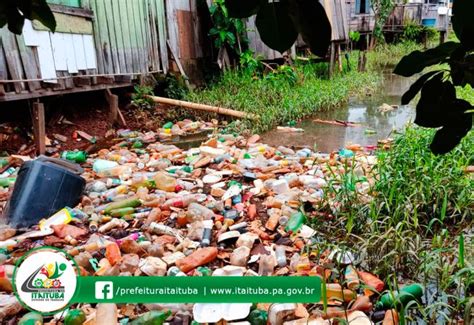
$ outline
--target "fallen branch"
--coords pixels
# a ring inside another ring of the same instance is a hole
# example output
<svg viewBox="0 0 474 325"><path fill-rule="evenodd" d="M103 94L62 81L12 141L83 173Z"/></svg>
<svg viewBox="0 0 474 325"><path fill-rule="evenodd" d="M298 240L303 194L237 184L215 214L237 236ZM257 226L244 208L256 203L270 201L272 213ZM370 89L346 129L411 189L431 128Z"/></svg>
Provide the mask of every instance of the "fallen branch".
<svg viewBox="0 0 474 325"><path fill-rule="evenodd" d="M184 101L167 98L163 97L153 96L148 96L156 103L165 104L175 106L204 111L211 112L223 115L231 116L240 118L255 120L259 118L254 114L238 111L220 107L207 105Z"/></svg>
<svg viewBox="0 0 474 325"><path fill-rule="evenodd" d="M335 120L333 121L329 120L315 119L312 121L318 123L323 124L327 124L340 126L347 127L359 127L363 125L357 123L345 121Z"/></svg>

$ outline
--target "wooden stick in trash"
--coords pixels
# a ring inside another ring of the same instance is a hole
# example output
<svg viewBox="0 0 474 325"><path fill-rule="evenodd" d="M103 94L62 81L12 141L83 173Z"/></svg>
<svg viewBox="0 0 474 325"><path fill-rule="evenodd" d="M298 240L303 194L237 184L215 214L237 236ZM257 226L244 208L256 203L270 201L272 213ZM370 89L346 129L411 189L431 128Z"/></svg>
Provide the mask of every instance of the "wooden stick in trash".
<svg viewBox="0 0 474 325"><path fill-rule="evenodd" d="M184 101L167 98L155 96L148 96L156 103L167 104L169 105L178 106L186 108L205 111L240 118L253 119L251 120L259 119L256 115L249 113L238 111L220 107L207 105Z"/></svg>

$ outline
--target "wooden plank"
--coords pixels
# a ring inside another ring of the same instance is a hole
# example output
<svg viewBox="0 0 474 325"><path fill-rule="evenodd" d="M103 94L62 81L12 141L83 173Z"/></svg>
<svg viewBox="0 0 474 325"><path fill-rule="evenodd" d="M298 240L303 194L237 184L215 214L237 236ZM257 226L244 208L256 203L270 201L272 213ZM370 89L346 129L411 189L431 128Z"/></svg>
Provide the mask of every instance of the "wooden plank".
<svg viewBox="0 0 474 325"><path fill-rule="evenodd" d="M129 72L126 67L126 62L125 49L123 32L120 11L120 7L119 3L124 1L111 1L112 6L112 10L111 14L112 14L114 18L113 20L114 24L116 41L117 47L117 55L120 69L121 73Z"/></svg>
<svg viewBox="0 0 474 325"><path fill-rule="evenodd" d="M165 74L168 72L169 62L167 40L168 39L166 19L165 0L151 0L155 8L157 23L156 25L158 30L160 54L161 64L163 71Z"/></svg>
<svg viewBox="0 0 474 325"><path fill-rule="evenodd" d="M83 39L82 35L74 34L72 36L74 49L76 57L76 61L77 69L80 70L85 70L87 69L87 65L85 52Z"/></svg>
<svg viewBox="0 0 474 325"><path fill-rule="evenodd" d="M124 36L130 38L131 45L132 61L132 72L139 72L139 60L138 47L138 43L136 35L135 21L134 10L136 0L126 0L128 16L128 18L125 24L128 24L129 28L129 34Z"/></svg>
<svg viewBox="0 0 474 325"><path fill-rule="evenodd" d="M86 63L87 69L97 69L97 65L96 52L95 50L93 36L89 35L83 35L83 41L85 53Z"/></svg>
<svg viewBox="0 0 474 325"><path fill-rule="evenodd" d="M133 57L131 41L130 36L130 28L128 22L128 16L127 5L125 0L119 1L120 16L120 20L122 28L123 42L125 57L125 62L126 72L129 73L133 72Z"/></svg>
<svg viewBox="0 0 474 325"><path fill-rule="evenodd" d="M142 72L145 73L149 71L149 66L151 66L148 57L148 50L149 46L148 35L147 31L149 30L148 15L145 14L145 8L147 0L140 0L137 7L139 12L139 23L141 34L141 40L142 44L141 48L142 64Z"/></svg>
<svg viewBox="0 0 474 325"><path fill-rule="evenodd" d="M9 31L5 26L2 30L2 44L4 48L5 52L5 56L7 64L8 70L12 79L15 80L19 80L24 79L23 70L22 64L19 52L17 46L15 35ZM15 93L19 93L25 89L25 84L19 82L14 84Z"/></svg>
<svg viewBox="0 0 474 325"><path fill-rule="evenodd" d="M193 20L193 13L190 11L176 10L177 23L179 27L178 34L178 41L180 52L179 58L182 60L186 60L196 58L196 52L195 50L193 28L194 27Z"/></svg>
<svg viewBox="0 0 474 325"><path fill-rule="evenodd" d="M4 80L8 79L8 75L7 64L4 51L4 47L2 42L2 38L0 36L0 79ZM5 88L4 84L0 83L0 96L4 96L5 94Z"/></svg>
<svg viewBox="0 0 474 325"><path fill-rule="evenodd" d="M132 83L125 83L123 84L100 84L94 85L87 87L87 86L79 88L77 87L69 90L59 91L54 91L49 89L45 89L31 93L29 92L23 92L19 94L11 93L6 93L4 97L0 97L0 102L5 102L30 99L48 97L87 92L103 90L106 89L132 87Z"/></svg>
<svg viewBox="0 0 474 325"><path fill-rule="evenodd" d="M39 102L35 102L32 107L33 109L33 125L35 141L38 154L43 155L46 151L46 146L45 139L46 141L45 122L45 117L44 104Z"/></svg>
<svg viewBox="0 0 474 325"><path fill-rule="evenodd" d="M110 45L109 32L107 22L107 16L108 14L105 9L105 5L104 0L97 0L97 7L96 18L99 24L100 51L102 52L105 72L104 73L108 74L113 73L113 64L110 49Z"/></svg>
<svg viewBox="0 0 474 325"><path fill-rule="evenodd" d="M183 68L179 58L175 55L177 54L173 52L175 51L171 48L171 46L169 42L167 42L170 52L172 55L177 65L180 72L184 79L186 85L189 90L190 88L190 84L187 76Z"/></svg>
<svg viewBox="0 0 474 325"><path fill-rule="evenodd" d="M98 72L101 74L105 73L104 57L101 48L100 35L100 31L97 10L97 0L89 0L90 2L89 4L91 9L95 12L95 17L93 21L94 36L96 55L97 60Z"/></svg>
<svg viewBox="0 0 474 325"><path fill-rule="evenodd" d="M73 73L78 73L78 70L76 60L76 54L74 48L74 41L72 35L73 34L63 34L63 40L66 51L66 53L67 71L72 74Z"/></svg>
<svg viewBox="0 0 474 325"><path fill-rule="evenodd" d="M121 73L121 71L118 56L117 48L118 48L116 35L115 24L115 18L113 14L113 0L103 0L105 5L105 10L108 14L106 16L106 21L108 28L110 43L110 49L112 61L113 69L114 73Z"/></svg>
<svg viewBox="0 0 474 325"><path fill-rule="evenodd" d="M36 66L36 61L34 57L35 54L30 47L25 46L24 39L22 35L17 35L16 37L17 43L24 69L25 73L27 79L37 79L39 72L38 66ZM28 86L30 91L35 90L41 88L41 83L38 81L29 81Z"/></svg>
<svg viewBox="0 0 474 325"><path fill-rule="evenodd" d="M148 49L149 62L155 71L160 70L160 53L159 55L160 47L159 36L158 27L159 29L158 23L158 19L156 9L155 0L147 0L146 3L148 7L147 13L148 13L149 48Z"/></svg>
<svg viewBox="0 0 474 325"><path fill-rule="evenodd" d="M38 32L33 29L32 23L31 21L26 19L24 23L22 34L24 38L25 44L27 46L39 46L39 40L37 36Z"/></svg>
<svg viewBox="0 0 474 325"><path fill-rule="evenodd" d="M119 102L118 101L118 96L111 93L110 89L106 89L105 93L106 99L109 105L109 124L112 125L117 121L118 117L118 106Z"/></svg>
<svg viewBox="0 0 474 325"><path fill-rule="evenodd" d="M169 44L174 53L177 57L181 57L178 42L179 39L176 12L175 8L177 4L176 0L166 0L166 12L167 16L168 36Z"/></svg>
<svg viewBox="0 0 474 325"><path fill-rule="evenodd" d="M68 70L67 61L67 51L63 33L50 33L51 43L52 43L53 53L55 64L56 70L59 71L66 71Z"/></svg>
<svg viewBox="0 0 474 325"><path fill-rule="evenodd" d="M136 72L143 72L143 70L145 63L143 59L143 43L141 27L140 10L139 8L142 1L140 0L132 0L133 5L132 8L133 17L132 20L132 25L134 32L132 35L136 42Z"/></svg>

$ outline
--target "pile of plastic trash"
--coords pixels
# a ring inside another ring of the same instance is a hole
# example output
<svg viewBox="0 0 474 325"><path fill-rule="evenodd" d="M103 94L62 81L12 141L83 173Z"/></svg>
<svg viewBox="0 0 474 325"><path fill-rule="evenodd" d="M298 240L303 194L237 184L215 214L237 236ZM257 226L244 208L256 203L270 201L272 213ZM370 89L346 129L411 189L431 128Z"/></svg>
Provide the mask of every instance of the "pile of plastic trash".
<svg viewBox="0 0 474 325"><path fill-rule="evenodd" d="M79 206L64 208L25 231L4 226L0 232L0 320L16 320L21 324L36 320L42 325L43 319L37 313L27 313L13 295L11 278L15 262L29 249L45 245L63 248L74 257L83 275L112 276L318 276L325 280L323 301L312 304L184 304L180 305L154 304L141 306L105 304L83 305L48 319L49 324L163 324L217 323L221 321L234 324L332 324L338 319L346 319L351 324L397 324L396 299L404 304L421 297L423 289L419 284L406 285L398 292L383 293L387 286L377 276L354 266L354 256L349 252L335 250L324 252L316 257L306 248L317 244L317 234L310 224L318 212L304 208L327 200L336 213L338 204L325 192L331 179L344 173L348 164L360 179L350 186L368 201L371 182L370 171L376 160L374 156L346 149L334 154L317 153L309 149L274 148L261 143L258 135L247 138L225 134L211 137L199 147L183 150L174 145L156 142L156 136L122 130L119 134L123 141L111 148L86 157L84 152L66 152L62 157L81 164L85 171L82 176L88 182ZM0 175L0 185L4 194L10 192L18 168L12 167ZM334 262L345 271L340 278L324 266ZM7 166L8 159L0 160L0 166ZM348 186L337 181L334 186Z"/></svg>

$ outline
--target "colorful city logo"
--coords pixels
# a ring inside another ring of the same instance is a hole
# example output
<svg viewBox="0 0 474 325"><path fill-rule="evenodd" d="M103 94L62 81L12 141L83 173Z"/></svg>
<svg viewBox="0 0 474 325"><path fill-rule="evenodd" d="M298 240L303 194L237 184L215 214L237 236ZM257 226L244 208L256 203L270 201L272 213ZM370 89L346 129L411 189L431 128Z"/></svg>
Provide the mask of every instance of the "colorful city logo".
<svg viewBox="0 0 474 325"><path fill-rule="evenodd" d="M45 313L49 313L63 309L71 300L75 292L77 284L77 278L74 266L65 256L62 252L47 248L43 248L34 251L23 260L18 266L15 273L15 287L18 298L28 307L33 310ZM45 265L44 261L48 261Z"/></svg>

